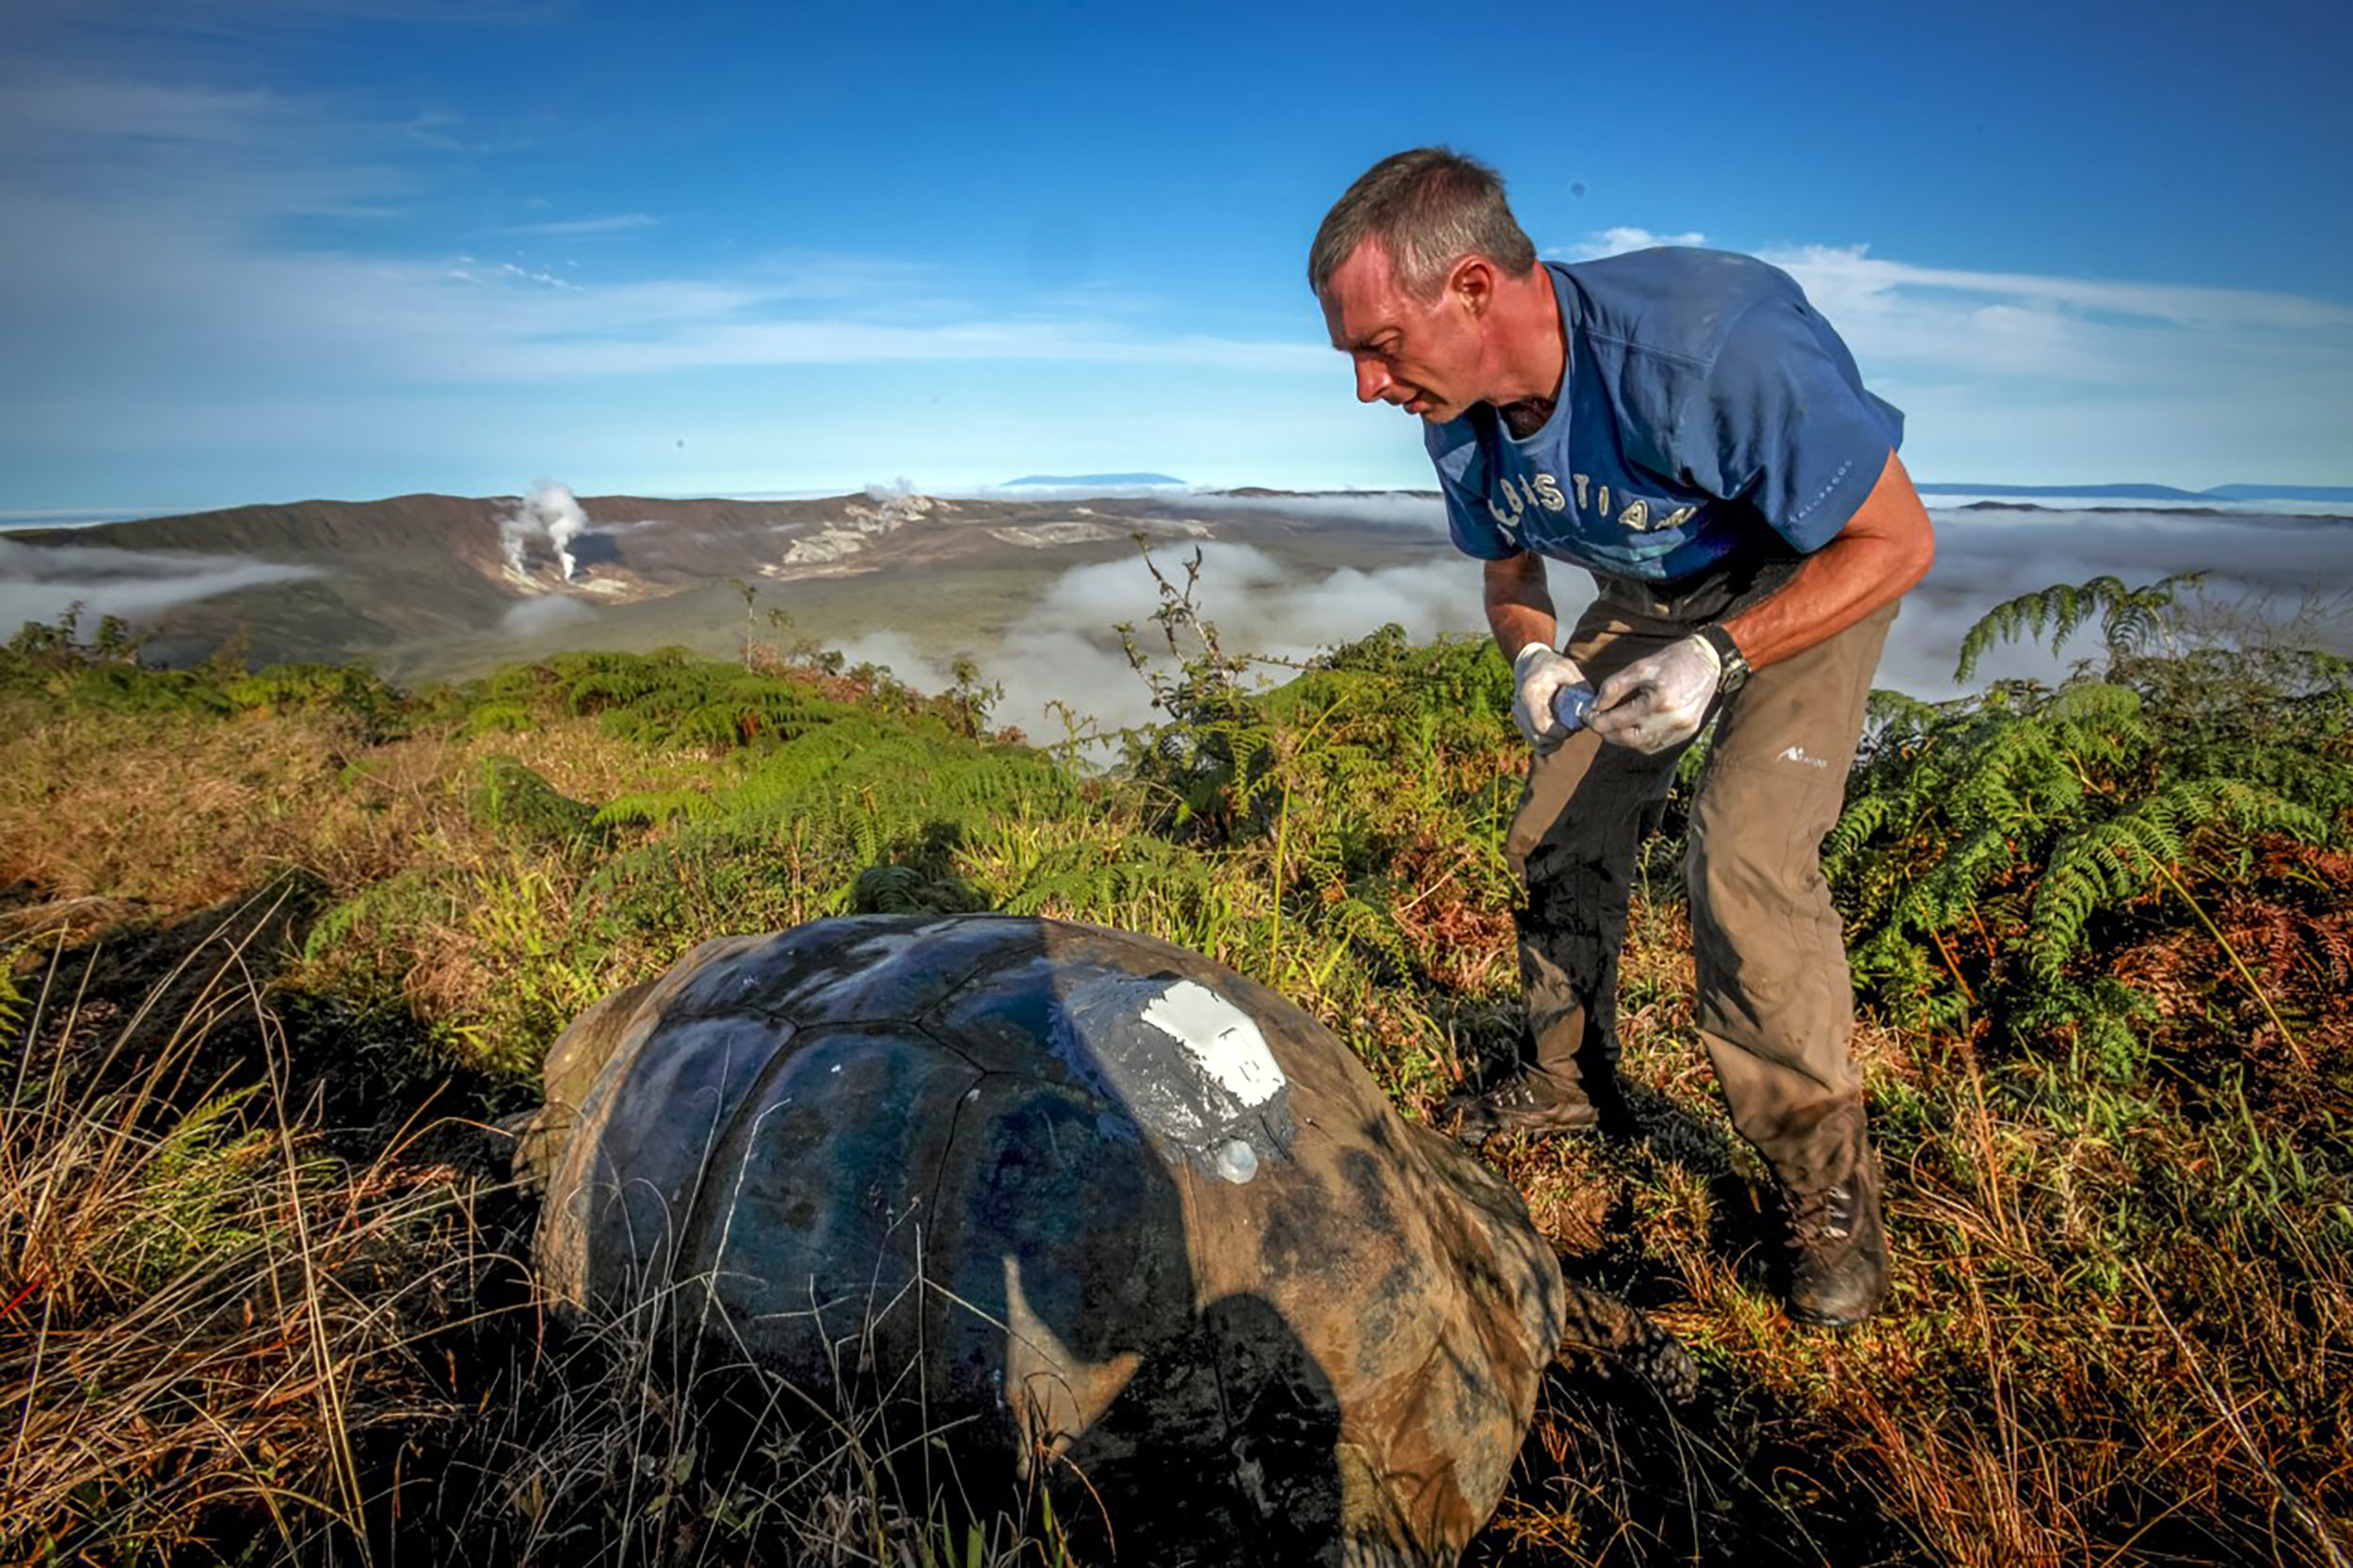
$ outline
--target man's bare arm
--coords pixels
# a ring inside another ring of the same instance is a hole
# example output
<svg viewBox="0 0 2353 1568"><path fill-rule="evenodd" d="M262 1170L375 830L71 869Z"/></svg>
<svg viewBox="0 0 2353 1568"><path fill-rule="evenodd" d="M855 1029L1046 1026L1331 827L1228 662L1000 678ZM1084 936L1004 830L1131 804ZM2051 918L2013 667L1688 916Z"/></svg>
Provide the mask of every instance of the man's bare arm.
<svg viewBox="0 0 2353 1568"><path fill-rule="evenodd" d="M1843 530L1804 561L1788 584L1770 598L1722 623L1752 667L1764 666L1826 640L1911 590L1926 574L1934 559L1933 527L1903 465L1892 451L1873 489ZM1497 618L1491 566L1489 602L1491 625Z"/></svg>
<svg viewBox="0 0 2353 1568"><path fill-rule="evenodd" d="M1531 551L1485 564L1483 578L1485 609L1491 631L1508 662L1531 642L1555 647L1559 625L1546 584L1543 557Z"/></svg>

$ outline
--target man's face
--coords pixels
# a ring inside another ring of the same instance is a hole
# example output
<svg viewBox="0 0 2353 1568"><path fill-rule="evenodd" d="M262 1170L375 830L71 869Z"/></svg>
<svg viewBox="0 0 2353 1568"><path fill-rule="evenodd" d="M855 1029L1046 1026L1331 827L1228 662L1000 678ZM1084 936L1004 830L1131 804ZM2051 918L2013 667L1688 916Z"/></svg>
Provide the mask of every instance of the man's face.
<svg viewBox="0 0 2353 1568"><path fill-rule="evenodd" d="M1367 241L1332 273L1321 298L1332 344L1353 358L1359 401L1388 403L1433 424L1453 420L1484 396L1480 384L1483 344L1476 320L1450 285L1430 301L1417 300L1401 285L1386 251L1378 242Z"/></svg>

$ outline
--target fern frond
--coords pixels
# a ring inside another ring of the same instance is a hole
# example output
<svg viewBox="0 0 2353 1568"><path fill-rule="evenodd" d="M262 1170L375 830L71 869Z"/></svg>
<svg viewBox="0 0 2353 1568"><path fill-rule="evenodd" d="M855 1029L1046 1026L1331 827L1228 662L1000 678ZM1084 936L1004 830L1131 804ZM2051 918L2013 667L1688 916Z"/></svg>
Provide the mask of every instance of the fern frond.
<svg viewBox="0 0 2353 1568"><path fill-rule="evenodd" d="M2239 835L2270 832L2315 842L2327 835L2327 820L2308 808L2232 779L2189 779L2159 792L2129 810L2073 832L2057 845L2031 905L2028 957L2035 975L2052 981L2078 949L2089 919L2099 908L2120 905L2152 894L2163 869L2194 858L2193 840L2204 829L2228 829Z"/></svg>
<svg viewBox="0 0 2353 1568"><path fill-rule="evenodd" d="M1991 647L2023 637L2046 638L2055 652L2073 632L2097 617L2111 659L2142 650L2166 629L2166 615L2182 590L2201 582L2203 573L2178 574L2135 589L2110 574L2077 584L2058 584L2011 599L1993 607L1964 634L1953 676L1960 682L1971 680L1982 656Z"/></svg>
<svg viewBox="0 0 2353 1568"><path fill-rule="evenodd" d="M592 824L600 828L626 826L656 826L672 820L707 821L716 816L719 809L710 794L692 788L632 792L616 797L597 810Z"/></svg>

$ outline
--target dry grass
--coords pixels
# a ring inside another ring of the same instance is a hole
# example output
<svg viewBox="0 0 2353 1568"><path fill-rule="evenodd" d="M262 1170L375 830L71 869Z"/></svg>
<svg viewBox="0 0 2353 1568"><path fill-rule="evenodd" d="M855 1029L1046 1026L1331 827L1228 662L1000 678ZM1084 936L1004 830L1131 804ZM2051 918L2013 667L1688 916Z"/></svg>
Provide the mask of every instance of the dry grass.
<svg viewBox="0 0 2353 1568"><path fill-rule="evenodd" d="M522 1073L566 1021L599 994L665 965L678 946L580 956L599 909L582 896L585 864L560 847L520 841L477 819L468 794L485 758L512 756L566 793L590 800L702 783L713 774L709 761L648 752L605 736L592 718L552 719L528 731L473 736L437 730L374 742L338 714L293 708L234 716L76 711L42 714L24 731L0 787L0 941L82 940L132 922L158 924L232 901L296 868L316 879L326 904L391 893L354 918L353 940L330 943L304 977L313 987L391 1000L440 1031L449 1059Z"/></svg>
<svg viewBox="0 0 2353 1568"><path fill-rule="evenodd" d="M645 1333L548 1334L503 1256L516 1221L496 1183L397 1106L331 1112L314 1096L397 1056L421 1086L463 1062L525 1080L544 1041L588 998L664 964L680 944L812 897L789 868L749 906L706 866L680 866L677 926L616 928L595 856L496 832L466 805L481 759L511 755L575 800L717 783L729 764L617 743L590 721L552 717L525 731L367 742L337 719L290 709L232 719L67 712L25 728L0 779L0 936L17 948L0 1130L0 1372L10 1395L0 1560L122 1561L234 1553L260 1531L255 1560L657 1562L966 1560L968 1544L889 1484L890 1437L837 1409L728 1448ZM1982 1034L1862 1029L1856 1040L1886 1161L1897 1276L1890 1312L1846 1336L1792 1327L1761 1270L1753 1160L1729 1132L1692 1025L1688 931L1669 884L1635 906L1619 1010L1646 1139L1497 1151L1575 1276L1627 1294L1683 1336L1708 1375L1704 1403L1688 1414L1554 1388L1523 1453L1521 1479L1474 1558L1510 1563L2343 1563L2353 1533L2353 1223L2345 1178L2344 1010L2289 1015L2295 1038L2198 1036L2200 998L2232 997L2219 959L2191 948L2143 957L2221 984L2164 993L2167 1030L2206 1043L2126 1084L2071 1061L1990 1056ZM1402 927L1445 957L1429 987L1369 979L1293 913L1279 955L1287 986L1367 1048L1385 1084L1427 1114L1472 1050L1510 1035L1507 922L1478 858L1417 842ZM309 870L328 910L376 899L301 965L264 953L299 923L283 914L185 922L205 938L178 971L106 981L101 961L49 962L95 931L120 954L293 866ZM1223 871L1222 936L1247 963L1271 895L1264 846L1243 845ZM2319 972L2339 957L2226 907L2220 924L2258 974ZM1060 828L1022 824L972 849L1015 863L1053 850ZM978 1560L1009 1562L1026 1549L1009 1523L984 1532ZM1114 852L1128 824L1097 820L1081 830Z"/></svg>
<svg viewBox="0 0 2353 1568"><path fill-rule="evenodd" d="M366 1557L368 1488L354 1454L357 1435L402 1418L424 1385L414 1363L418 1306L469 1269L474 1231L456 1173L414 1162L398 1143L364 1166L335 1160L288 1098L283 1040L257 977L256 942L275 911L261 906L191 952L156 987L193 998L186 1011L151 1030L141 1011L95 1034L79 998L56 991L57 967L37 971L10 1023L5 1121L0 1126L0 1380L14 1391L0 1508L0 1557L98 1562L222 1548L222 1521L268 1530L285 1556L331 1539ZM232 1033L261 1047L250 1073L222 1066L216 1048Z"/></svg>
<svg viewBox="0 0 2353 1568"><path fill-rule="evenodd" d="M494 753L514 756L568 795L594 800L703 779L709 764L649 754L602 735L592 719L555 720L527 732L467 737L437 732L371 743L349 719L290 708L221 718L191 712L136 713L87 710L41 714L11 741L9 766L0 770L0 884L38 889L46 900L102 899L166 914L210 906L297 864L320 874L338 894L355 891L407 869L425 855L481 848L489 837L468 821L463 794L478 762Z"/></svg>
<svg viewBox="0 0 2353 1568"><path fill-rule="evenodd" d="M232 723L189 713L140 714L90 711L54 716L19 733L11 746L10 766L0 770L0 884L28 883L56 900L102 896L167 910L206 906L265 879L266 870L313 858L343 836L326 831L338 794L336 760L349 740L347 728L330 719L281 714Z"/></svg>
<svg viewBox="0 0 2353 1568"><path fill-rule="evenodd" d="M1061 1532L1037 1491L972 1497L920 1402L875 1392L894 1381L876 1368L872 1339L854 1336L840 1345L832 1387L803 1391L674 1321L673 1306L703 1300L702 1282L680 1282L619 1316L581 1320L560 1313L543 1342L546 1353L515 1363L506 1384L514 1394L462 1434L447 1461L470 1481L440 1503L427 1533L444 1533L468 1560L609 1564L904 1564L910 1568L998 1568L1064 1561Z"/></svg>

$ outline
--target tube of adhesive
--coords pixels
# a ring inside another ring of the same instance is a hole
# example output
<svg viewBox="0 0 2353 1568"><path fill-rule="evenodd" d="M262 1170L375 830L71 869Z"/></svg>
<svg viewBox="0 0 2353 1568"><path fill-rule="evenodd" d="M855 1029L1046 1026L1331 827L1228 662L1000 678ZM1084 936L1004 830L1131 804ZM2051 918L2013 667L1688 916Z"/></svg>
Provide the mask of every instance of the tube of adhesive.
<svg viewBox="0 0 2353 1568"><path fill-rule="evenodd" d="M1593 709L1595 698L1594 689L1589 684L1581 682L1557 688L1551 700L1552 713L1565 730L1572 733L1584 727Z"/></svg>

